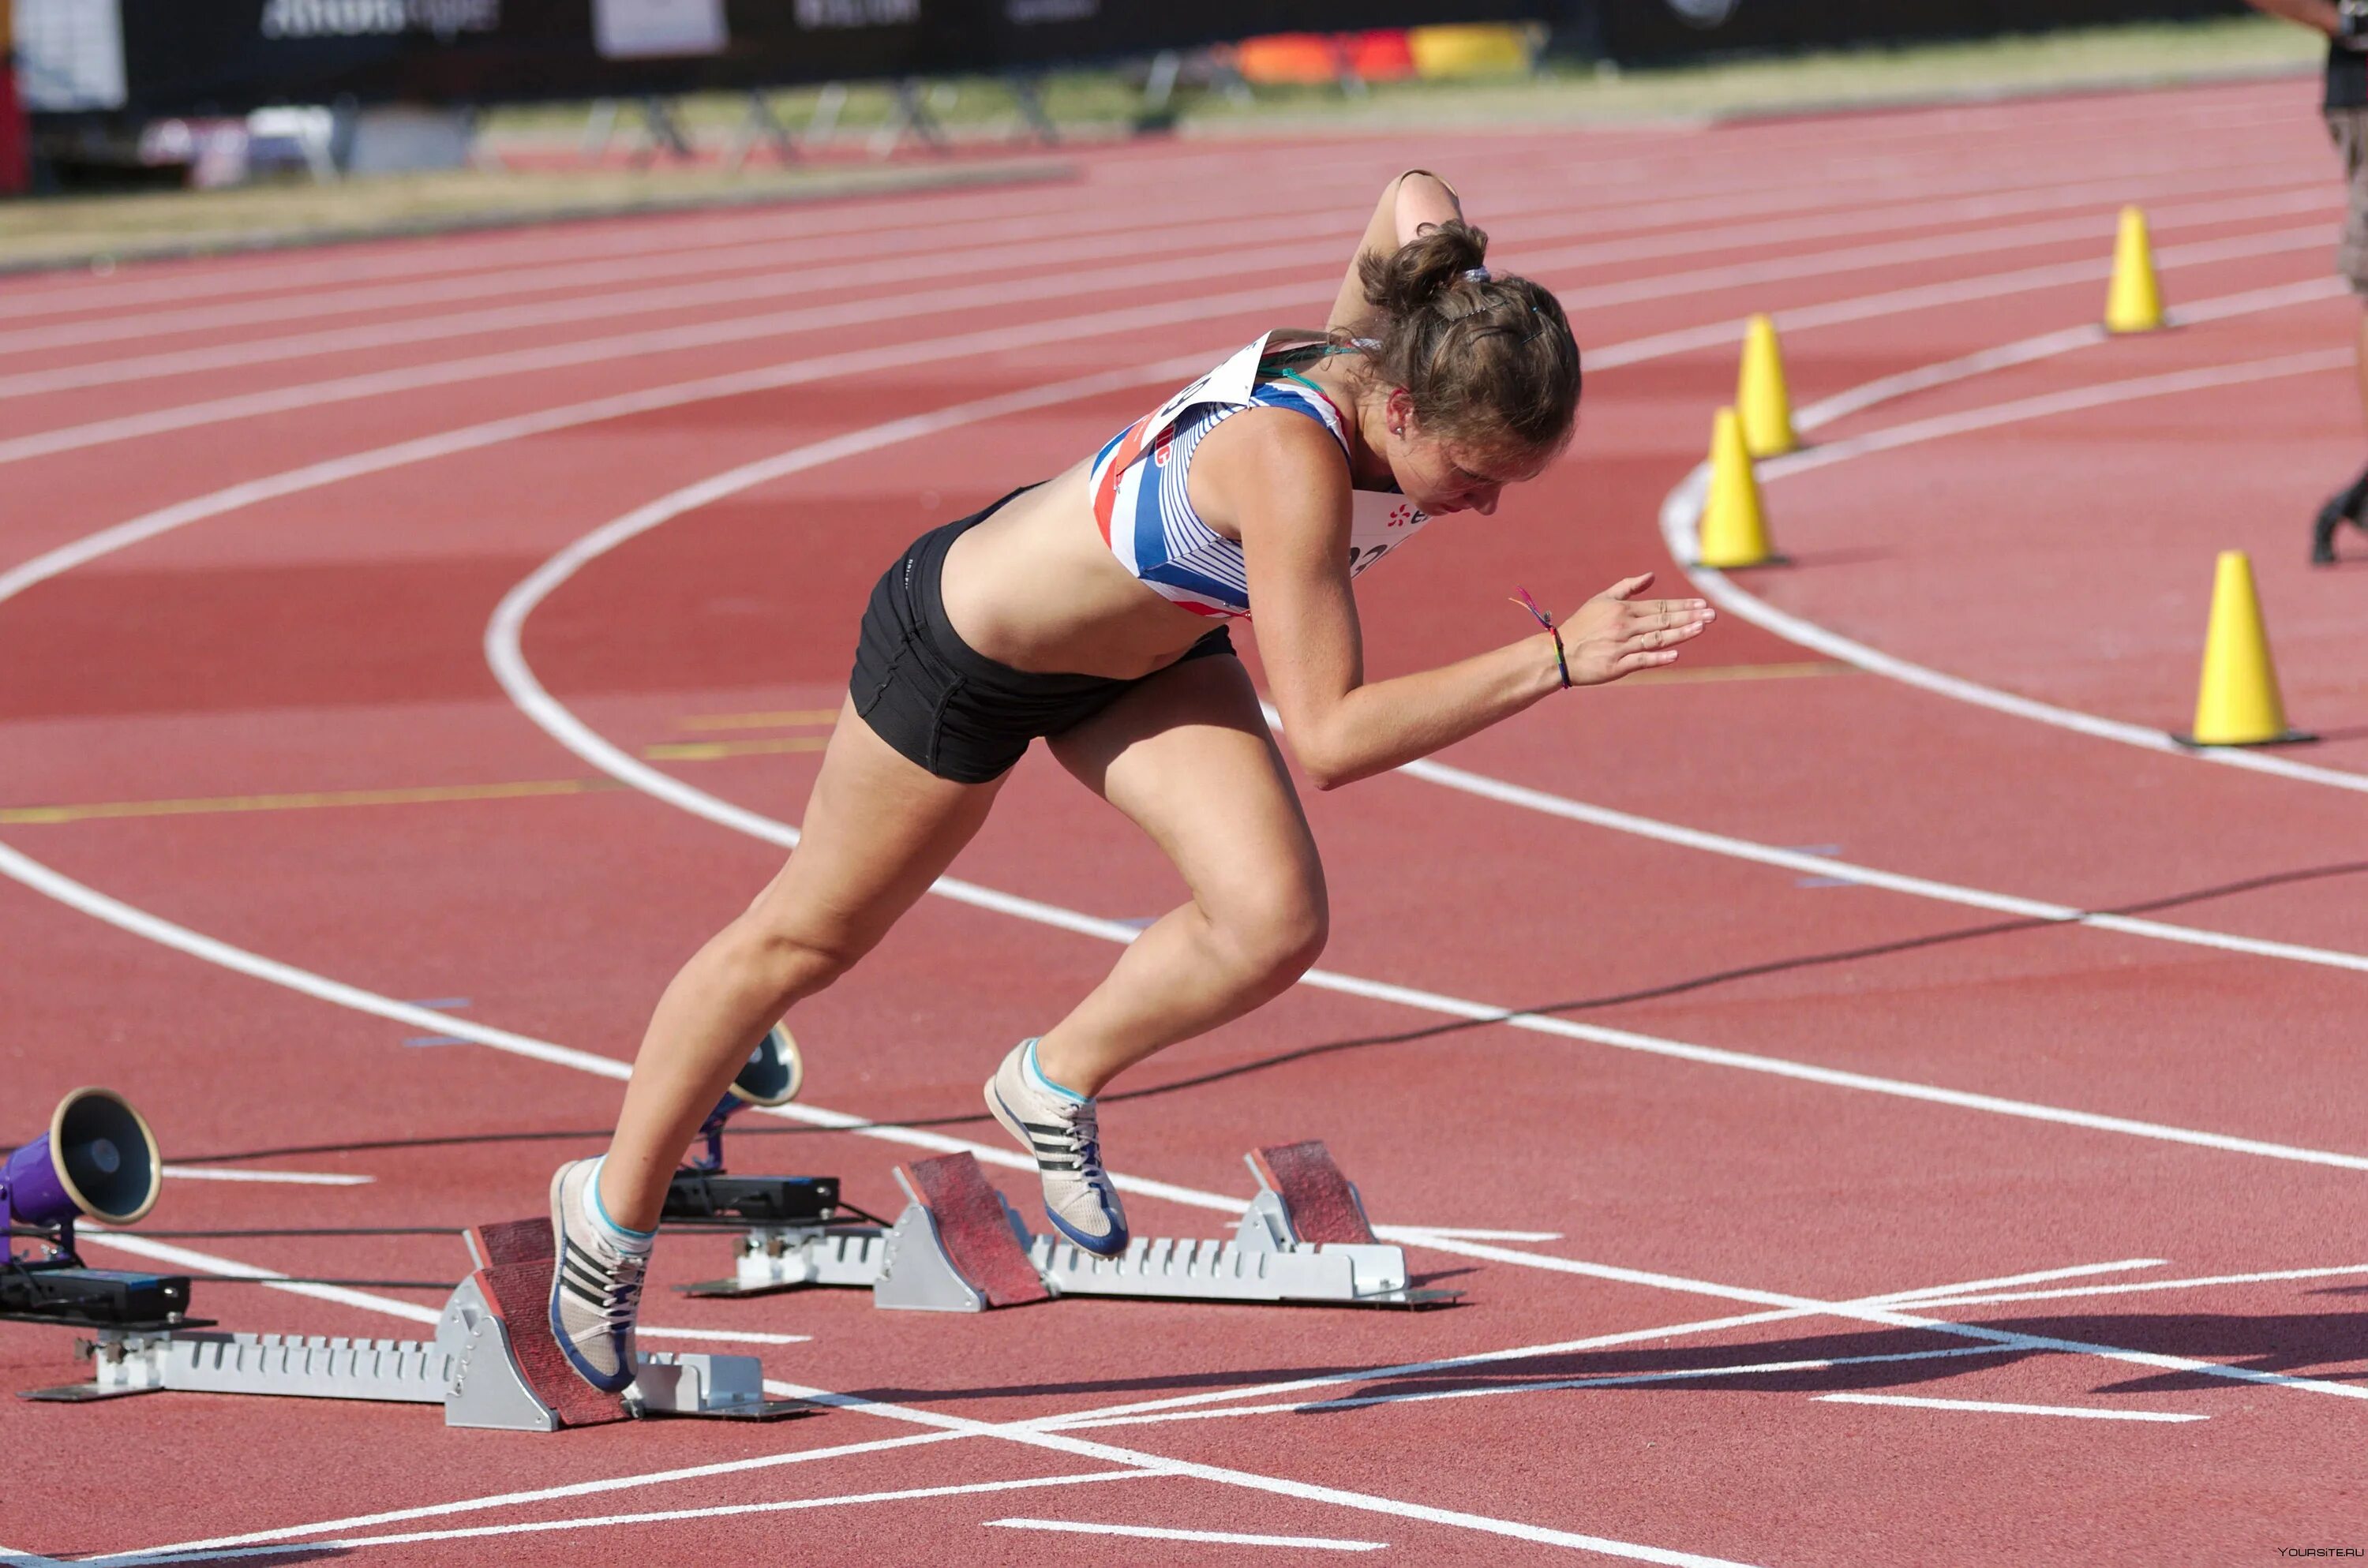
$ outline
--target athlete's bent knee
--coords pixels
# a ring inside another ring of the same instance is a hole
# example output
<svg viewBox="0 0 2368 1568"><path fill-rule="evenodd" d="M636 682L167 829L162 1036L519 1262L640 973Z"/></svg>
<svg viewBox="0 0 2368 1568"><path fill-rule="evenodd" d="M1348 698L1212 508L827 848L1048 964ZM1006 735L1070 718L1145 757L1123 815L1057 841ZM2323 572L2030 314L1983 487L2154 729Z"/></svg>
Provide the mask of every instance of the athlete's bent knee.
<svg viewBox="0 0 2368 1568"><path fill-rule="evenodd" d="M1297 981L1319 959L1328 937L1328 911L1321 889L1279 889L1264 896L1235 902L1212 917L1215 937L1246 983L1261 991L1279 992Z"/></svg>
<svg viewBox="0 0 2368 1568"><path fill-rule="evenodd" d="M812 931L772 926L759 919L745 915L727 931L727 951L732 967L757 987L779 996L782 1006L826 989L856 963L871 946L845 933Z"/></svg>

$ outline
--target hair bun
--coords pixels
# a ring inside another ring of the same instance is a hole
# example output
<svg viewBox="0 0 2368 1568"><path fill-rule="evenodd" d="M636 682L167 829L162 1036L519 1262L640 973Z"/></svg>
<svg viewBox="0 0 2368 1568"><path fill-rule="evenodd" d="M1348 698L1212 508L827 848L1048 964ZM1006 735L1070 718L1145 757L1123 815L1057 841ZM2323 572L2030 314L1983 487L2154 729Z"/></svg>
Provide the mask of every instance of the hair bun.
<svg viewBox="0 0 2368 1568"><path fill-rule="evenodd" d="M1360 281L1370 307L1386 315L1405 318L1429 306L1469 273L1485 274L1487 237L1483 231L1456 220L1424 227L1412 241L1385 256L1368 256L1360 262Z"/></svg>

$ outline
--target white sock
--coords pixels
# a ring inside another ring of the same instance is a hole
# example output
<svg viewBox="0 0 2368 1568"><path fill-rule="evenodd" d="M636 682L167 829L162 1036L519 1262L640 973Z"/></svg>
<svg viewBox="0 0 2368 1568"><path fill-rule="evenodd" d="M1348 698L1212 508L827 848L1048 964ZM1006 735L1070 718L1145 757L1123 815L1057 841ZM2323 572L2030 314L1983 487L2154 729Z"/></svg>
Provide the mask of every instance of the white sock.
<svg viewBox="0 0 2368 1568"><path fill-rule="evenodd" d="M600 1197L599 1179L605 1162L605 1154L597 1160L586 1188L587 1200L585 1206L586 1214L600 1235L615 1251L626 1255L646 1255L652 1250L656 1233L655 1230L643 1231L622 1226L609 1216Z"/></svg>

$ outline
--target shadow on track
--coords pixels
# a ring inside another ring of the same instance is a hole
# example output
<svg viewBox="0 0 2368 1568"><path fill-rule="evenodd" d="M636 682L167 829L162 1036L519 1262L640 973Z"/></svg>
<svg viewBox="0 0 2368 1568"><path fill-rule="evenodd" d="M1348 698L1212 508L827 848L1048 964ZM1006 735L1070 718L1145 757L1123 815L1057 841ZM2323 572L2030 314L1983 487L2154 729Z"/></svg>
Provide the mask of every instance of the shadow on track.
<svg viewBox="0 0 2368 1568"><path fill-rule="evenodd" d="M871 1399L932 1403L1030 1396L1181 1392L1236 1386L1249 1401L1260 1381L1348 1376L1331 1391L1301 1391L1306 1415L1338 1413L1381 1403L1456 1395L1587 1392L1592 1380L1651 1380L1600 1385L1624 1392L1728 1390L1802 1395L1903 1389L1928 1389L2026 1359L2073 1353L1997 1346L1920 1329L1873 1328L1700 1347L1636 1347L1561 1354L1358 1382L1353 1369L1320 1366L1218 1373L1189 1372L1089 1381L947 1388L904 1385L848 1391ZM1981 1320L1981 1327L2043 1337L2079 1341L2328 1381L2368 1385L2368 1366L2362 1366L2356 1312L2251 1316L2224 1313L2123 1313ZM2098 1382L2086 1391L2093 1396L2141 1396L2237 1388L2230 1380L2203 1372L2143 1370L2143 1375ZM2037 1403L2032 1396L1986 1382L1957 1396ZM1855 1363L1786 1370L1730 1371L1725 1369L1817 1361ZM2245 1396L2273 1392L2269 1385L2253 1385ZM2100 1371L2124 1365L2100 1361Z"/></svg>
<svg viewBox="0 0 2368 1568"><path fill-rule="evenodd" d="M1344 1052L1437 1040L1492 1028L1516 1017L1586 1014L1686 994L1737 982L1922 951L2001 936L2076 924L2072 921L2020 916L1891 941L1745 964L1644 988L1508 1010L1484 1018L1458 1019L1406 1030L1313 1043L1164 1083L1103 1095L1105 1105L1149 1098L1235 1079L1292 1063ZM220 1164L267 1158L508 1142L606 1141L609 1128L553 1131L495 1131L420 1137L291 1145L175 1156L176 1165ZM2368 861L2348 861L2268 874L2089 912L2123 915L2146 915L2241 894L2368 873ZM804 1136L872 1128L952 1128L985 1123L985 1112L932 1117L876 1119L846 1129L735 1122L732 1137Z"/></svg>

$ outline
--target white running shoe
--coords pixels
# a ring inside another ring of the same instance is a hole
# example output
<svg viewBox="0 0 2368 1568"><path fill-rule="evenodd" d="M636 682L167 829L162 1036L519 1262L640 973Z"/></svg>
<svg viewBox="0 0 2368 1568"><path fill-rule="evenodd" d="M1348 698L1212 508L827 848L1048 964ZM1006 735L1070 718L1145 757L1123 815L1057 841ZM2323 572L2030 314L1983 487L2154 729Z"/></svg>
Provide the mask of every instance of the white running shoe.
<svg viewBox="0 0 2368 1568"><path fill-rule="evenodd" d="M586 1381L605 1393L620 1393L637 1376L634 1331L647 1256L614 1246L586 1207L599 1161L585 1158L561 1166L551 1186L555 1266L548 1314L552 1329L565 1358Z"/></svg>
<svg viewBox="0 0 2368 1568"><path fill-rule="evenodd" d="M985 1099L993 1115L1035 1160L1041 1171L1046 1215L1062 1234L1080 1247L1099 1256L1123 1254L1130 1238L1118 1193L1099 1160L1096 1104L1053 1087L1034 1062L1034 1038L1015 1046L985 1086Z"/></svg>

